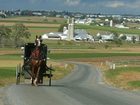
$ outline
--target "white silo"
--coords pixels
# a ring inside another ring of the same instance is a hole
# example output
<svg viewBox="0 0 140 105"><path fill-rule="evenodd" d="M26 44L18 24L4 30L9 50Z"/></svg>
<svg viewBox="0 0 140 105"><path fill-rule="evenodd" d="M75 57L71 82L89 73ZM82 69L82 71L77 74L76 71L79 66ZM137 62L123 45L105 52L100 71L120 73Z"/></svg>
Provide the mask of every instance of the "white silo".
<svg viewBox="0 0 140 105"><path fill-rule="evenodd" d="M69 42L71 40L73 40L74 34L74 18L73 19L72 17L71 22L69 18L68 30L68 38Z"/></svg>
<svg viewBox="0 0 140 105"><path fill-rule="evenodd" d="M110 20L110 27L113 27L113 20Z"/></svg>

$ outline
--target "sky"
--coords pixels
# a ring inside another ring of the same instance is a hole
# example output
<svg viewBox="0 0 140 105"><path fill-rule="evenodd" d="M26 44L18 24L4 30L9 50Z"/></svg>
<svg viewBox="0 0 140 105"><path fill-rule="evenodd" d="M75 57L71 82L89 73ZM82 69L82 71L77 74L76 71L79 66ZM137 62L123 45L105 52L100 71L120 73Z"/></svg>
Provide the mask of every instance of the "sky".
<svg viewBox="0 0 140 105"><path fill-rule="evenodd" d="M29 9L30 10L49 10L64 11L79 12L94 13L111 14L131 14L140 15L140 0L0 0L0 10L14 10L18 9L25 10Z"/></svg>

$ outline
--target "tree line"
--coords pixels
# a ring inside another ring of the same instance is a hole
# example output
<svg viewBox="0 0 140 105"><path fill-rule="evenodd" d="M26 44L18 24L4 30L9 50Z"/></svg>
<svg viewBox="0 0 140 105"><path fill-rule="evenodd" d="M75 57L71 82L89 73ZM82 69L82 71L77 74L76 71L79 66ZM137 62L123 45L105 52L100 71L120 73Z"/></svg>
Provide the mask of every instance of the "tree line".
<svg viewBox="0 0 140 105"><path fill-rule="evenodd" d="M0 27L0 47L4 47L8 46L11 47L15 46L13 47L18 47L22 46L25 42L25 40L29 38L31 35L31 34L26 26L20 23L18 23L12 26L13 27L9 27L2 25Z"/></svg>

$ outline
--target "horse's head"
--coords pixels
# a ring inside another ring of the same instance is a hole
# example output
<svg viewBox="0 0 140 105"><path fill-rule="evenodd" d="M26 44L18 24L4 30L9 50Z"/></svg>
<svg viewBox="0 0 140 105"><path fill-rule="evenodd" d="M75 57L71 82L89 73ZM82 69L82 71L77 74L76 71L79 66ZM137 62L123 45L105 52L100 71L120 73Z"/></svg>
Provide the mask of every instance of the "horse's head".
<svg viewBox="0 0 140 105"><path fill-rule="evenodd" d="M36 46L40 46L41 44L41 40L38 38L36 38L35 43Z"/></svg>

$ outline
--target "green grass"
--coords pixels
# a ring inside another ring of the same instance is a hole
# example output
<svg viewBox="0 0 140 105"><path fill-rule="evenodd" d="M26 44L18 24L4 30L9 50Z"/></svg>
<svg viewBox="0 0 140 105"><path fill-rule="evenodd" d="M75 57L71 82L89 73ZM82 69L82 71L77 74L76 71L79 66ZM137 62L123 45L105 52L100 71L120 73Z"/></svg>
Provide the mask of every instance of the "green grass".
<svg viewBox="0 0 140 105"><path fill-rule="evenodd" d="M15 69L17 68L13 67L0 67L0 79L6 78L15 77Z"/></svg>
<svg viewBox="0 0 140 105"><path fill-rule="evenodd" d="M132 81L127 83L129 84L128 85L136 88L140 88L140 81Z"/></svg>
<svg viewBox="0 0 140 105"><path fill-rule="evenodd" d="M52 74L53 74L53 78L52 79L56 80L61 79L67 75L74 69L74 65L72 64L68 64L66 68L64 67L66 66L59 66L61 65L53 66L53 68L54 70Z"/></svg>
<svg viewBox="0 0 140 105"><path fill-rule="evenodd" d="M115 79L116 77L117 76L121 74L121 73L128 72L140 72L140 67L119 67L114 70L109 70L105 72L106 77L110 79Z"/></svg>
<svg viewBox="0 0 140 105"><path fill-rule="evenodd" d="M0 55L0 60L18 60L22 59L21 56L21 54L6 54L4 55Z"/></svg>
<svg viewBox="0 0 140 105"><path fill-rule="evenodd" d="M48 24L64 24L66 22L64 21L56 21L58 20L54 21L32 21L24 20L26 21L22 20L23 21L19 20L0 20L0 22L14 23L35 23Z"/></svg>
<svg viewBox="0 0 140 105"><path fill-rule="evenodd" d="M118 67L114 70L111 70L105 71L105 76L106 80L112 84L114 84L114 86L120 87L126 89L131 89L129 90L135 89L139 89L140 87L140 80L134 80L136 81L129 79L127 80L125 77L123 78L118 77L122 75L121 74L125 73L129 73L130 74L134 72L136 73L140 73L140 67Z"/></svg>
<svg viewBox="0 0 140 105"><path fill-rule="evenodd" d="M64 59L79 58L96 58L99 57L97 58L104 57L110 57L125 56L140 56L140 53L52 53L48 54L48 57L52 59ZM0 59L3 60L1 59L10 60L18 60L22 59L21 56L23 54L7 54L3 55L0 55Z"/></svg>
<svg viewBox="0 0 140 105"><path fill-rule="evenodd" d="M140 56L140 54L138 53L62 53L64 54L60 53L58 53L54 54L56 53L52 54L54 53L48 55L48 57L52 59L64 59L79 58L90 58L105 57L110 57L125 56Z"/></svg>
<svg viewBox="0 0 140 105"><path fill-rule="evenodd" d="M0 67L0 86L3 86L8 85L12 83L15 83L15 69L17 68L13 67Z"/></svg>
<svg viewBox="0 0 140 105"><path fill-rule="evenodd" d="M90 26L86 25L76 25L76 28L83 29L88 29L99 30L104 31L115 32L125 34L140 34L140 30L136 29L121 29L108 27L102 26L96 26L88 25Z"/></svg>

